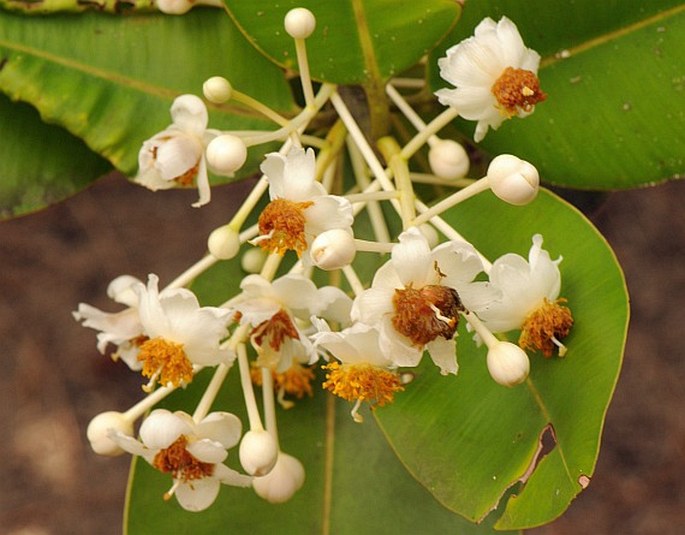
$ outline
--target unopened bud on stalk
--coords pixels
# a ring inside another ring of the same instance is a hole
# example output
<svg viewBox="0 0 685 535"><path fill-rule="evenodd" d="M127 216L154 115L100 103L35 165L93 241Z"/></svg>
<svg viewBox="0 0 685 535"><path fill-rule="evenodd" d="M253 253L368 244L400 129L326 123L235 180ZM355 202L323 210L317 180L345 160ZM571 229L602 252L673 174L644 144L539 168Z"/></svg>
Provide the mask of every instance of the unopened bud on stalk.
<svg viewBox="0 0 685 535"><path fill-rule="evenodd" d="M206 99L216 104L221 104L227 102L232 97L232 87L230 83L226 78L219 76L214 76L206 80L203 85L203 93Z"/></svg>
<svg viewBox="0 0 685 535"><path fill-rule="evenodd" d="M313 263L322 270L332 270L339 269L350 264L353 260L356 254L356 248L353 236L350 232L342 229L334 229L323 232L315 238L311 246L310 255Z"/></svg>
<svg viewBox="0 0 685 535"><path fill-rule="evenodd" d="M294 8L287 13L284 20L285 31L294 39L306 39L312 34L316 26L316 19L312 12L305 8Z"/></svg>
<svg viewBox="0 0 685 535"><path fill-rule="evenodd" d="M133 435L133 423L121 413L114 411L109 411L96 415L90 422L87 428L87 437L94 452L100 455L109 456L117 456L125 452L110 438L110 434L117 431L129 436Z"/></svg>
<svg viewBox="0 0 685 535"><path fill-rule="evenodd" d="M529 358L523 349L516 345L509 342L499 341L489 347L487 355L487 366L490 374L495 381L504 386L511 387L521 383L528 377L530 366Z"/></svg>
<svg viewBox="0 0 685 535"><path fill-rule="evenodd" d="M178 15L183 14L189 11L193 6L193 2L186 0L157 0L156 4L158 8L162 13L169 14Z"/></svg>
<svg viewBox="0 0 685 535"><path fill-rule="evenodd" d="M531 164L513 155L503 154L493 159L488 168L487 177L490 187L495 195L506 202L516 206L524 205L530 202L536 197L539 187L539 175L537 169Z"/></svg>
<svg viewBox="0 0 685 535"><path fill-rule="evenodd" d="M468 155L462 145L452 140L444 139L432 145L428 154L428 158L430 166L434 174L440 178L452 180L465 177L469 171L470 163Z"/></svg>
<svg viewBox="0 0 685 535"><path fill-rule="evenodd" d="M253 478L253 487L257 495L271 503L283 503L289 500L295 493L303 485L305 477L305 472L303 467L299 460L283 452L279 452L277 461L274 467L266 476Z"/></svg>
<svg viewBox="0 0 685 535"><path fill-rule="evenodd" d="M242 167L246 160L247 156L247 149L243 141L238 137L228 134L224 134L216 137L208 144L206 151L207 161L212 171L219 175L226 176L232 176L234 172Z"/></svg>
<svg viewBox="0 0 685 535"><path fill-rule="evenodd" d="M254 247L247 250L241 257L241 268L248 273L258 273L261 271L268 256L268 253L259 247Z"/></svg>
<svg viewBox="0 0 685 535"><path fill-rule="evenodd" d="M256 476L263 476L269 473L276 464L278 457L278 446L275 439L268 431L262 430L251 430L244 435L239 447L239 456L241 464L244 469L248 474Z"/></svg>
<svg viewBox="0 0 685 535"><path fill-rule="evenodd" d="M240 249L240 242L238 233L228 225L225 225L213 230L208 239L208 251L215 257L222 260L227 260L235 257Z"/></svg>

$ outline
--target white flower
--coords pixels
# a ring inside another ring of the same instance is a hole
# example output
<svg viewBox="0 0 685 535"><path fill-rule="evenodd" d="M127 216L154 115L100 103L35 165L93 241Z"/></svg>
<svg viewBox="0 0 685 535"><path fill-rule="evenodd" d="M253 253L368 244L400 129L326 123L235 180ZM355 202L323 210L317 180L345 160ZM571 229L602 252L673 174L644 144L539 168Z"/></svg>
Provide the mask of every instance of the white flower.
<svg viewBox="0 0 685 535"><path fill-rule="evenodd" d="M324 231L332 229L346 229L350 231L353 220L352 204L342 197L329 195L321 184L315 180L315 156L312 149L292 148L286 157L276 152L268 154L261 166L262 172L267 176L269 183L270 202L260 215L258 223L260 235L252 242L271 252L283 254L288 250L294 250L300 255L309 249L313 239ZM302 259L310 263L309 253Z"/></svg>
<svg viewBox="0 0 685 535"><path fill-rule="evenodd" d="M438 60L441 77L456 87L455 89L441 89L435 93L441 103L455 108L464 119L478 121L474 138L477 143L484 138L489 128L497 129L503 121L515 115L523 117L533 112L535 104L545 99L547 95L539 89L539 82L536 75L540 60L539 53L526 48L514 22L503 16L498 23L489 18L484 19L475 29L475 34L447 50L447 56Z"/></svg>
<svg viewBox="0 0 685 535"><path fill-rule="evenodd" d="M493 263L489 276L490 282L481 286L479 291L486 293L494 291L499 293L499 297L493 300L481 299L480 304L472 309L492 332L505 332L517 329L522 329L523 348L530 347L541 350L550 357L556 345L560 350L560 356L566 351L558 341L567 335L573 322L569 309L560 304L564 300L559 300L561 277L558 265L562 259L551 260L549 253L542 248L543 238L539 233L532 237L533 244L529 252L528 261L519 255L511 253L503 255ZM532 336L534 340L525 341Z"/></svg>
<svg viewBox="0 0 685 535"><path fill-rule="evenodd" d="M435 364L439 366L443 374L457 372L455 336L459 312L469 307L470 297L469 284L482 269L482 264L476 250L467 243L455 241L443 243L431 251L423 234L414 226L399 236L399 244L393 247L391 259L378 270L373 280L372 287L361 294L355 299L351 313L352 319L378 328L380 333L380 349L398 366L418 366L424 350L428 351Z"/></svg>
<svg viewBox="0 0 685 535"><path fill-rule="evenodd" d="M82 325L99 331L97 335L97 349L101 354L105 354L108 344L112 344L117 347L111 358L116 359L120 358L133 370L138 372L141 368L141 363L136 359L143 334L143 327L139 319L138 306L138 298L132 288L141 282L136 278L128 275L123 275L113 280L109 285L107 290L108 296L116 302L127 306L127 308L117 313L107 313L85 303L80 303L77 311L72 313L76 321L83 321Z"/></svg>
<svg viewBox="0 0 685 535"><path fill-rule="evenodd" d="M321 305L317 301L317 288L311 280L299 275L284 275L271 283L259 275L246 276L241 283L242 293L231 302L231 310L240 314L240 323L252 325L251 340L259 356L257 362L260 366L273 368L279 373L285 372L294 363L312 362L316 360L316 354L309 340L296 324L295 317L306 319L317 313Z"/></svg>
<svg viewBox="0 0 685 535"><path fill-rule="evenodd" d="M305 479L305 471L300 461L294 457L279 451L276 464L269 473L263 476L254 478L252 483L255 491L260 497L271 503L283 503L288 501L303 484Z"/></svg>
<svg viewBox="0 0 685 535"><path fill-rule="evenodd" d="M189 415L180 411L172 413L164 409L156 409L145 419L140 429L140 441L118 431L111 431L111 439L124 450L132 454L141 456L156 469L164 473L170 473L174 481L170 491L165 494L165 500L175 495L180 505L185 509L191 511L200 511L206 509L215 501L222 483L235 486L250 487L252 479L233 470L222 464L227 456L227 450L237 444L240 438L242 427L239 419L232 414L225 412L212 412L199 422L195 422Z"/></svg>
<svg viewBox="0 0 685 535"><path fill-rule="evenodd" d="M194 95L186 94L175 99L171 107L172 125L144 142L139 154L139 169L135 181L153 191L181 186L189 186L196 182L199 193L199 199L193 206L198 207L208 203L211 195L204 149L217 132L207 130L208 120L207 108L201 99Z"/></svg>
<svg viewBox="0 0 685 535"><path fill-rule="evenodd" d="M140 301L139 307L140 321L149 340L141 345L138 357L143 363L143 374L153 381L159 377L160 383L165 385L170 383L176 386L192 381L192 365L211 366L230 362L235 356L233 352L219 347L221 340L227 336L227 325L230 320L230 312L225 309L213 307L200 307L196 296L189 290L182 288L165 290L160 293L158 289L158 276L151 274L146 287L140 282L136 287Z"/></svg>

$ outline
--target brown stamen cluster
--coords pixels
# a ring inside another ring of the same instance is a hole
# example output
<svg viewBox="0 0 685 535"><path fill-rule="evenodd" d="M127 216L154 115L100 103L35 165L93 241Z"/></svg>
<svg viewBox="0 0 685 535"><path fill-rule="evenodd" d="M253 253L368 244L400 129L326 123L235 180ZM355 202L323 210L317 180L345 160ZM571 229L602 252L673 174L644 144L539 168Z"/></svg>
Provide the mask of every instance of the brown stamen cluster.
<svg viewBox="0 0 685 535"><path fill-rule="evenodd" d="M160 471L164 473L171 473L173 478L186 482L204 478L212 475L214 471L214 464L202 462L187 451L188 438L182 434L177 440L168 447L159 451L154 457L152 465Z"/></svg>
<svg viewBox="0 0 685 535"><path fill-rule="evenodd" d="M546 93L541 90L539 84L539 80L533 72L522 69L516 69L512 67L507 67L493 85L491 91L495 97L503 114L509 117L516 115L521 111L527 112L531 112L537 103L545 100L547 97Z"/></svg>
<svg viewBox="0 0 685 535"><path fill-rule="evenodd" d="M159 383L163 385L170 383L174 386L191 382L193 377L192 365L185 352L182 344L171 342L161 338L155 338L146 341L141 345L137 360L143 363L142 375L149 378L159 375Z"/></svg>
<svg viewBox="0 0 685 535"><path fill-rule="evenodd" d="M546 299L542 305L528 316L523 324L519 341L519 346L524 349L540 350L545 357L549 358L559 346L554 341L559 342L568 335L573 324L573 319L570 309L562 304L567 300L562 298L552 302Z"/></svg>
<svg viewBox="0 0 685 535"><path fill-rule="evenodd" d="M393 401L395 392L404 390L400 377L397 373L378 367L367 364L341 365L337 362L332 362L322 367L327 370L326 381L321 385L335 395L349 401L366 401L375 406L383 406Z"/></svg>
<svg viewBox="0 0 685 535"><path fill-rule="evenodd" d="M392 318L392 324L398 332L409 338L414 346L419 348L441 336L448 340L453 337L457 329L459 312L464 310L456 290L449 287L437 285L427 285L420 289L415 289L410 285L403 289L397 289L393 297L393 304L395 312Z"/></svg>
<svg viewBox="0 0 685 535"><path fill-rule="evenodd" d="M258 347L262 347L266 341L274 351L279 351L286 338L299 339L299 334L289 315L285 310L281 309L268 320L263 322L253 329L251 336L253 341Z"/></svg>
<svg viewBox="0 0 685 535"><path fill-rule="evenodd" d="M258 227L261 236L268 236L257 243L265 250L282 255L288 250L295 250L299 256L306 250L307 244L304 230L306 221L304 213L305 209L314 204L312 201L296 202L285 199L273 199L265 208L260 215L258 221Z"/></svg>

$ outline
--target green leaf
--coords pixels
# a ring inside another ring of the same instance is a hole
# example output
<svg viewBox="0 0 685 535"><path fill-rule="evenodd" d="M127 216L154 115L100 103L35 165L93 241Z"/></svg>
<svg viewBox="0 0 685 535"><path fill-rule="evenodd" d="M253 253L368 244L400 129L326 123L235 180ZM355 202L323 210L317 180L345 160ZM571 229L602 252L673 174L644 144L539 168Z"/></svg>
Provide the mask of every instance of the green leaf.
<svg viewBox="0 0 685 535"><path fill-rule="evenodd" d="M685 140L680 134L685 128L685 78L681 69L685 59L685 7L680 0L656 2L596 2L582 0L563 6L544 0L474 0L467 3L460 23L431 58L433 90L449 85L438 76L436 62L445 49L470 35L479 21L488 16L497 19L504 14L516 23L527 45L543 54L539 77L549 99L537 106L534 114L528 118L507 120L497 132L490 132L482 143L483 148L493 154L508 152L533 162L547 182L567 186L590 189L635 187L681 176L685 173ZM459 122L459 128L472 138L474 123Z"/></svg>
<svg viewBox="0 0 685 535"><path fill-rule="evenodd" d="M286 114L295 111L291 93L280 69L268 62L247 43L224 12L214 9L200 9L181 17L159 15L116 17L88 13L78 17L61 15L28 19L0 11L0 89L12 98L29 102L37 108L45 121L62 125L73 134L83 139L92 150L102 155L121 171L131 175L137 167L137 155L142 142L170 124L169 108L174 98L183 93L200 93L203 81L214 74L227 77L235 88ZM273 125L250 110L230 102L224 106L210 108L210 127L225 129L274 129ZM259 155L250 150L250 162L243 170L241 177L255 170ZM221 177L214 180L217 184L231 180Z"/></svg>
<svg viewBox="0 0 685 535"><path fill-rule="evenodd" d="M77 192L93 180L109 171L111 167L106 161L91 151L78 139L59 127L42 123L37 112L29 105L11 103L8 98L0 94L0 189L0 219L29 213Z"/></svg>
<svg viewBox="0 0 685 535"><path fill-rule="evenodd" d="M289 10L296 7L310 8L316 18L316 30L307 40L307 49L312 77L318 80L343 84L377 84L417 63L450 29L458 17L460 9L456 2L449 0L425 0L410 3L393 0L330 0L326 2L288 0L276 3L269 0L246 1L236 0L225 0L230 13L252 43L274 61L287 68L297 68L295 46L283 27L284 17Z"/></svg>
<svg viewBox="0 0 685 535"><path fill-rule="evenodd" d="M484 347L477 348L462 325L458 345L460 369L457 379L441 377L433 365L425 365L417 371L415 379L390 407L377 411L380 424L401 460L415 477L444 505L476 522L499 504L501 496L523 478L535 459L542 436L554 437L554 445L520 489L514 488L514 497L507 501L497 527L503 529L520 529L547 523L561 514L594 474L604 417L620 371L628 321L628 302L624 280L613 253L599 233L577 210L544 190L533 203L525 207L505 206L490 193L470 199L446 214L446 219L491 260L510 251L527 256L533 234L543 232L544 246L554 259L561 255L562 290L576 321L567 340L568 352L565 358L544 359L541 354L531 355L531 373L526 383L510 389L496 384L487 373Z"/></svg>

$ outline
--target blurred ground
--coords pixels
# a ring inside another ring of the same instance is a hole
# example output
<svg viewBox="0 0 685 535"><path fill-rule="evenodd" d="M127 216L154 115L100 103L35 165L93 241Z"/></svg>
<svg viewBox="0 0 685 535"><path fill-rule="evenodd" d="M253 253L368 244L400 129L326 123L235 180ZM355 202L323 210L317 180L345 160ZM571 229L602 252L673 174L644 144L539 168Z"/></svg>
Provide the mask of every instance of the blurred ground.
<svg viewBox="0 0 685 535"><path fill-rule="evenodd" d="M0 429L4 438L0 445L0 533L11 535L119 534L129 458L103 459L89 452L84 430L90 417L104 410L125 409L140 396L140 379L96 353L94 332L77 326L70 314L80 300L110 310L105 290L110 279L127 272L142 278L154 271L166 282L204 254L206 234L229 218L233 204L245 194L246 185L214 189L212 204L200 210L190 208L196 192L166 192L154 195L112 175L73 199L32 216L0 224L0 393ZM592 483L560 520L530 533L538 535L602 534L673 535L682 533L685 522L685 365L681 346L683 315L680 307L685 298L685 181L647 189L612 194L593 218L614 248L624 268L632 298L632 320L623 372L607 418L602 450Z"/></svg>

